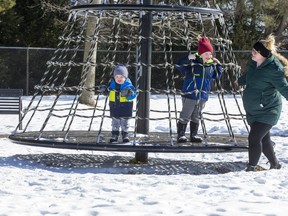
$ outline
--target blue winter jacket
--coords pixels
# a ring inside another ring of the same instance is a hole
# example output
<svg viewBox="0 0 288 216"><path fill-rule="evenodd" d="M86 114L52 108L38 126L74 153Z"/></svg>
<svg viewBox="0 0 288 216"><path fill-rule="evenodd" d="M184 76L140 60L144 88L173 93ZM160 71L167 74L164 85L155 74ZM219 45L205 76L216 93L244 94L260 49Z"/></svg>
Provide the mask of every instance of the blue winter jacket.
<svg viewBox="0 0 288 216"><path fill-rule="evenodd" d="M212 79L216 80L220 79L223 71L222 65L218 64L213 64L212 60L204 64L203 63L202 57L196 54L196 59L193 60L189 60L187 55L180 59L176 64L176 68L180 71L185 74L185 77L182 90L183 94L182 97L184 97L196 100L201 99L199 100L208 101L208 94L211 88L211 83ZM197 88L198 92L196 90ZM193 62L193 67L192 65Z"/></svg>
<svg viewBox="0 0 288 216"><path fill-rule="evenodd" d="M123 84L117 84L114 80L110 83L109 88L109 96L110 116L113 117L117 118L126 117L131 117L133 112L133 100L136 96L136 93L135 88L132 84L130 79L128 77ZM121 90L125 89L123 88L129 88L133 90L133 94L132 95L128 97L124 96L121 95Z"/></svg>

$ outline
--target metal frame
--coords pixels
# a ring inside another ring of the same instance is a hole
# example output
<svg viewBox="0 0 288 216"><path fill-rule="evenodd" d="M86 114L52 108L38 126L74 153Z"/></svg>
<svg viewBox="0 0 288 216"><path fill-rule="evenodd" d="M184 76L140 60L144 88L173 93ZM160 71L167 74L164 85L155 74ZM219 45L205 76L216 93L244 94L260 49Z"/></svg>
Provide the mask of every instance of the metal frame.
<svg viewBox="0 0 288 216"><path fill-rule="evenodd" d="M166 11L170 12L174 11L179 12L189 12L205 14L222 15L223 15L222 11L217 9L208 8L196 7L181 6L171 5L156 5L136 4L91 4L87 5L80 5L71 7L71 10L129 10L133 11L137 10L150 11Z"/></svg>
<svg viewBox="0 0 288 216"><path fill-rule="evenodd" d="M201 143L192 143L188 142L185 144L178 144L170 145L166 133L152 132L149 134L150 138L148 137L134 143L133 140L128 143L110 143L104 139L100 143L96 143L96 136L99 131L92 131L88 132L84 131L70 131L70 132L66 140L64 139L65 135L65 131L46 131L40 136L35 132L26 132L10 135L9 138L16 143L21 144L42 147L57 148L81 150L109 151L130 152L138 152L144 154L149 152L162 153L198 153L243 152L248 150L248 145L244 142L237 145L232 142L230 137L226 134L226 142L228 139L228 143L220 145L218 136L223 143L223 135L216 134L210 137L211 142L207 144ZM105 137L109 137L109 132L102 131L101 136ZM247 136L239 135L239 139L247 140ZM57 136L57 140L53 139Z"/></svg>

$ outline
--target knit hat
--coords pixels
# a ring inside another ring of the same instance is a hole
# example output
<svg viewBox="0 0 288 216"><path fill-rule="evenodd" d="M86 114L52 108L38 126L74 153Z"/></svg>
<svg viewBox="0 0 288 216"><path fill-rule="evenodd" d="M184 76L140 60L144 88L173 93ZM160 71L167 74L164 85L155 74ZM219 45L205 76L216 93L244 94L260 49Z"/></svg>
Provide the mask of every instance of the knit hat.
<svg viewBox="0 0 288 216"><path fill-rule="evenodd" d="M202 55L204 53L209 51L209 52L213 53L213 48L211 44L209 39L207 37L203 37L199 39L198 45L198 49L197 51L199 55Z"/></svg>
<svg viewBox="0 0 288 216"><path fill-rule="evenodd" d="M126 67L124 65L120 64L121 65L117 65L114 70L114 77L117 75L121 75L125 77L127 80L128 76L128 71Z"/></svg>
<svg viewBox="0 0 288 216"><path fill-rule="evenodd" d="M262 43L258 41L258 42L255 43L253 47L258 53L264 57L266 57L266 58L271 56L271 51L266 48L263 44L264 43Z"/></svg>

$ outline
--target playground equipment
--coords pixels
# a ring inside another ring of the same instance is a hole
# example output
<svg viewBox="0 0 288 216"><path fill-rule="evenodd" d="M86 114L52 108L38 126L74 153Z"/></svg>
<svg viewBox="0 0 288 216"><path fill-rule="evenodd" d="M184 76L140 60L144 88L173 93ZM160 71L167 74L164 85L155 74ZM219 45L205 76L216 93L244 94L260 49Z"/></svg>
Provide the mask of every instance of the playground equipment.
<svg viewBox="0 0 288 216"><path fill-rule="evenodd" d="M233 90L232 79L239 76L240 69L234 56L222 13L218 8L165 4L161 3L155 4L149 0L138 4L82 4L78 3L71 7L67 24L53 57L47 63L47 68L40 82L35 88L35 92L23 114L22 118L14 133L9 138L18 143L36 146L87 150L136 152L135 159L144 162L148 160L148 152L196 153L203 152L238 152L247 150L246 136L233 133L233 124L243 124L248 130L244 115L239 105L239 93ZM197 47L197 38L199 34L209 37L215 48L217 57L223 64L224 72L221 81L213 83L211 94L217 96L222 113L214 113L208 110L203 113L201 119L202 134L204 139L202 144L189 143L179 145L175 140L176 124L179 114L179 98L182 93L176 85L182 82L175 68L175 61L189 50ZM107 97L99 94L98 87L103 84L107 84L111 78L115 65L120 63L126 65L130 73L130 78L135 84L137 91L137 97L133 114L130 134L132 142L126 143L109 143L110 130L106 126L111 120L108 114ZM227 126L227 134L208 134L207 127L210 121L218 121ZM152 95L161 95L166 98L167 103L163 106L163 110L155 110L151 102ZM82 93L95 93L93 108L80 103ZM166 121L167 132L159 132L151 131L151 127L155 121ZM227 95L233 98L239 110L229 111L225 99ZM86 87L86 81L91 78L91 68L96 74L96 84L92 87ZM75 76L79 77L79 82L71 85L68 80ZM33 122L41 118L43 123L38 129ZM55 125L53 119L63 123ZM45 98L49 98L51 103L47 104ZM19 130L20 122L23 126L23 130ZM160 88L159 81L163 84Z"/></svg>

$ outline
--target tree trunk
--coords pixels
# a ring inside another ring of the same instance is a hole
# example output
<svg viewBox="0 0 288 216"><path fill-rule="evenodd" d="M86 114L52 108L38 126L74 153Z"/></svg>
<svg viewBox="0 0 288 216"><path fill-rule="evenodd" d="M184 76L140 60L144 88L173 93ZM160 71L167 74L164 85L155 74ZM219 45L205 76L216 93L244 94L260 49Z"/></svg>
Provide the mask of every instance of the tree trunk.
<svg viewBox="0 0 288 216"><path fill-rule="evenodd" d="M288 42L287 37L283 32L284 32L288 25L288 15L286 11L288 6L288 2L287 0L282 2L281 3L282 7L283 5L283 9L279 11L281 11L280 18L281 18L279 24L276 29L275 35L277 39L277 41L282 41L282 43L286 43Z"/></svg>
<svg viewBox="0 0 288 216"><path fill-rule="evenodd" d="M95 84L96 66L91 65L93 66L89 66L88 71L87 77L84 86L85 88L82 93L80 97L80 103L85 104L92 106L96 105L95 104L95 91L93 91L94 86L95 88ZM96 18L94 17L88 17L88 21L87 25L86 36L88 38L93 38L96 22ZM84 58L84 62L86 62L89 54L89 51L93 45L93 41L87 41L89 42L85 42L84 55L83 60ZM97 45L96 43L90 60L90 61L96 63ZM101 0L94 0L90 3L98 4L101 4ZM92 89L90 91L86 89Z"/></svg>

